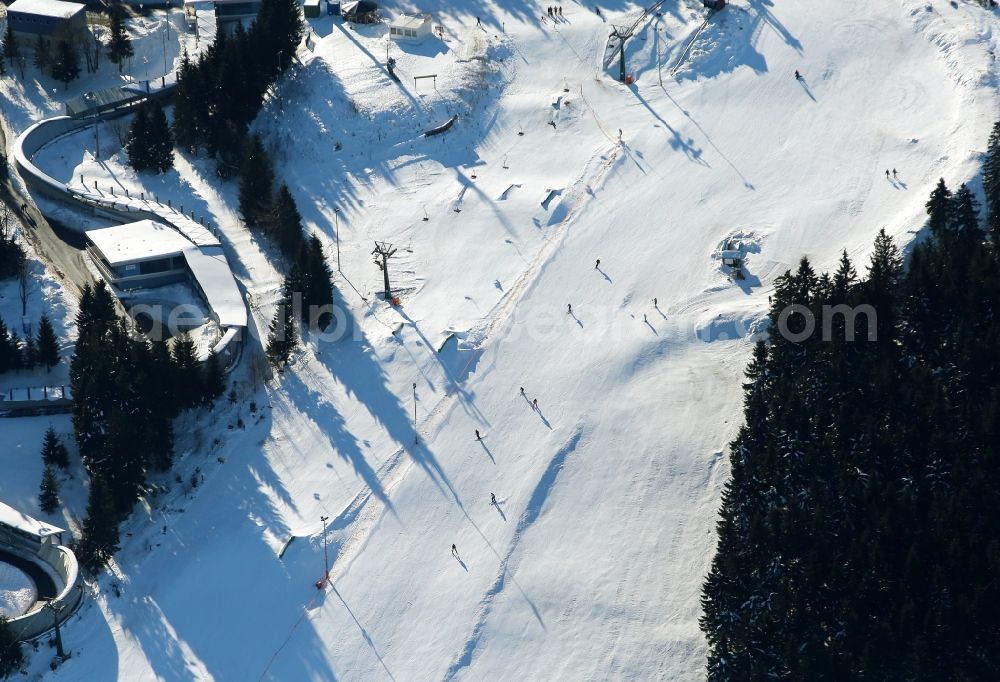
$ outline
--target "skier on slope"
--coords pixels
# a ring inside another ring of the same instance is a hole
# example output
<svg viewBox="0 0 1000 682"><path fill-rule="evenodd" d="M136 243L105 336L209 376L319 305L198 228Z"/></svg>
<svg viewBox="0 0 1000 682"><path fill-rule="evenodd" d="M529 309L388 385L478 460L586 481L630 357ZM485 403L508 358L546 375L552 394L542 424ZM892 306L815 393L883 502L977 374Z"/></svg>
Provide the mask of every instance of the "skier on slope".
<svg viewBox="0 0 1000 682"><path fill-rule="evenodd" d="M536 397L534 400L533 398L532 405L533 409L537 411L538 409L538 401Z"/></svg>
<svg viewBox="0 0 1000 682"><path fill-rule="evenodd" d="M456 544L455 546L454 542L451 547L451 551L453 556L457 557L458 556Z"/></svg>
<svg viewBox="0 0 1000 682"><path fill-rule="evenodd" d="M897 171L894 167L892 170L893 179L897 177Z"/></svg>
<svg viewBox="0 0 1000 682"><path fill-rule="evenodd" d="M888 179L890 176L890 172L887 168L885 171L886 178Z"/></svg>
<svg viewBox="0 0 1000 682"><path fill-rule="evenodd" d="M599 269L600 265L600 259L596 259L595 269Z"/></svg>
<svg viewBox="0 0 1000 682"><path fill-rule="evenodd" d="M801 80L802 77L801 76L800 72L797 70L795 70L794 76L796 80Z"/></svg>
<svg viewBox="0 0 1000 682"><path fill-rule="evenodd" d="M475 431L476 440L479 441L481 440L481 436L479 431L477 428Z"/></svg>
<svg viewBox="0 0 1000 682"><path fill-rule="evenodd" d="M490 496L491 498L491 505L497 506L497 501L494 493L491 492Z"/></svg>
<svg viewBox="0 0 1000 682"><path fill-rule="evenodd" d="M568 314L572 314L572 308L571 304L567 304L567 312Z"/></svg>

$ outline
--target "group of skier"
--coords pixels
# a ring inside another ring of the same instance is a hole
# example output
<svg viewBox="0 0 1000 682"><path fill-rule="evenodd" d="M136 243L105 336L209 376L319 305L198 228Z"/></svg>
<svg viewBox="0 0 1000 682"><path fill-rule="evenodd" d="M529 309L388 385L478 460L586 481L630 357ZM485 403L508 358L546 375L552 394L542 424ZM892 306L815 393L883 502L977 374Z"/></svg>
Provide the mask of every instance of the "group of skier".
<svg viewBox="0 0 1000 682"><path fill-rule="evenodd" d="M557 17L555 16L561 17L563 13L561 6L547 6L547 12L550 17Z"/></svg>
<svg viewBox="0 0 1000 682"><path fill-rule="evenodd" d="M496 506L499 510L499 504L494 493L490 492L490 506ZM538 398L534 398L529 402L533 411L539 411ZM481 432L475 428L475 441L480 442L483 440ZM453 557L459 558L456 545L453 544L451 549ZM527 395L523 385L519 390L521 396L527 400ZM655 310L659 310L658 305L658 298L654 297L652 300ZM599 258L595 260L595 269L600 270L600 265L601 261ZM567 303L567 313L572 315L572 304ZM643 321L648 323L647 315L643 313ZM894 168L893 173L896 173Z"/></svg>

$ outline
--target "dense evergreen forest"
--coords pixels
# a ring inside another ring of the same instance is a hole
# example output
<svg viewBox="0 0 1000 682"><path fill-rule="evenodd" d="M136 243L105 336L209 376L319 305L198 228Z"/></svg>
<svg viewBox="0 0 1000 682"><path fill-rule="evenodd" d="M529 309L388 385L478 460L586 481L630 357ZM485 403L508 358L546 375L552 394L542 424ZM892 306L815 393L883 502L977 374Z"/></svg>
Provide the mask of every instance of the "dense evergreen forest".
<svg viewBox="0 0 1000 682"><path fill-rule="evenodd" d="M225 382L220 361L213 353L203 365L198 362L194 343L183 334L169 345L163 341L152 342L130 334L115 312L112 293L102 284L84 289L77 318L78 338L69 373L74 396L72 420L76 442L90 477L88 508L78 552L81 563L91 571L99 568L118 550L118 527L144 492L147 471L169 471L173 456L173 419L186 409L209 405L223 392Z"/></svg>
<svg viewBox="0 0 1000 682"><path fill-rule="evenodd" d="M756 345L746 375L743 426L730 447L731 477L723 493L717 552L704 587L702 627L709 643L708 674L714 680L795 679L1000 680L1000 525L996 521L1000 503L998 436L1000 414L1000 122L991 135L984 171L985 230L974 194L964 185L952 194L942 179L927 201L928 228L905 264L894 242L881 231L864 275L859 276L845 253L834 275L817 275L807 259L775 282L769 340ZM875 315L857 314L853 341L844 315L831 315L831 306L843 305ZM815 330L805 335L812 314Z"/></svg>

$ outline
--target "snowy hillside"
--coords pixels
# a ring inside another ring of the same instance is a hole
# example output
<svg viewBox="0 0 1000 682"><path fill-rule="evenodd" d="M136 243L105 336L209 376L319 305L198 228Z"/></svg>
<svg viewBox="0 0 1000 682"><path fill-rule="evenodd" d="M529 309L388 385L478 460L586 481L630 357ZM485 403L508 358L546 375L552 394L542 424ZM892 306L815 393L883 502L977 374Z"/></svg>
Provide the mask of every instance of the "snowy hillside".
<svg viewBox="0 0 1000 682"><path fill-rule="evenodd" d="M619 0L601 0L602 15L574 2L555 20L526 0L424 0L445 35L414 46L390 45L402 78L397 86L383 71L387 30L313 19L316 41L256 121L310 228L320 236L335 270L338 232L341 272L335 279L350 334L310 340L287 372L256 388L246 362L234 377L241 396L179 439L183 474L131 520L111 577L63 630L73 657L49 673L47 656L35 656L34 672L52 680L701 679L706 649L698 626L699 592L715 546L714 523L727 467L723 453L740 424L742 372L774 278L807 254L819 270L832 268L842 248L861 264L880 226L905 244L922 225L927 194L940 176L955 184L973 177L998 104L994 73L997 18L975 5L938 0L736 1L709 21L699 2L670 0L626 45L632 87L616 82L617 64L604 65L609 26L634 22L642 8ZM125 169L123 151L99 163L87 152L88 131L75 148L67 139L38 162L60 179L110 180L177 200L220 225L236 275L251 293L258 327L271 318L281 279L267 252L239 222L235 184L218 181L206 159L179 156L176 172L152 182ZM403 304L394 311L377 298L383 278L372 262L373 239L398 246L389 268ZM717 256L731 238L744 244L748 278L734 283L722 272ZM329 516L330 589L316 591L324 566L320 516ZM458 114L454 129L434 138L420 134Z"/></svg>

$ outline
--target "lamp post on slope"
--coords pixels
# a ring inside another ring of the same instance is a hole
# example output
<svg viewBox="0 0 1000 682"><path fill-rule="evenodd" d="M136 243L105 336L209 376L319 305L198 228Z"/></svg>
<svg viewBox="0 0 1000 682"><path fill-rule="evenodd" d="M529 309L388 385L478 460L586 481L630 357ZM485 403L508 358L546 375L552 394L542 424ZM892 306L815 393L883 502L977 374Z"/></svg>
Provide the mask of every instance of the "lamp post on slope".
<svg viewBox="0 0 1000 682"><path fill-rule="evenodd" d="M340 253L339 242L339 215L340 211L339 207L334 207L335 219L335 236L337 256L337 266L338 272L342 272L341 269Z"/></svg>
<svg viewBox="0 0 1000 682"><path fill-rule="evenodd" d="M322 535L324 555L324 572L323 576L316 584L317 589L323 589L324 585L328 582L329 576L328 554L327 547L327 522L330 518L328 516L322 515L321 520L323 527Z"/></svg>

